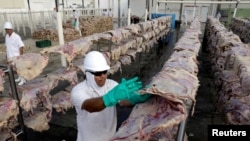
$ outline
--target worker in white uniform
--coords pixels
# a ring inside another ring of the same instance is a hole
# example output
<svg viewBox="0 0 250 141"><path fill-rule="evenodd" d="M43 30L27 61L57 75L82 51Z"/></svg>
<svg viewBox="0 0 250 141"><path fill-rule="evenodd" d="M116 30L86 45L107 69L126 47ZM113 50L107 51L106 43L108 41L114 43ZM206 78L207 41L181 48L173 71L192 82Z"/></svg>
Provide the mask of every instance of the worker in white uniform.
<svg viewBox="0 0 250 141"><path fill-rule="evenodd" d="M107 16L108 14L108 13L107 9L103 9L102 14L102 16Z"/></svg>
<svg viewBox="0 0 250 141"><path fill-rule="evenodd" d="M91 51L85 57L83 66L85 70L86 79L82 82L78 84L72 89L71 96L72 103L76 109L77 117L77 126L78 132L77 137L77 141L109 141L116 131L117 121L116 104L120 104L122 106L127 106L131 104L135 104L146 100L151 96L148 94L141 95L136 92L143 86L139 80L138 82L138 77L135 77L129 80L123 78L121 83L119 84L115 81L107 78L107 74L110 67L107 62L103 54L97 51Z"/></svg>
<svg viewBox="0 0 250 141"><path fill-rule="evenodd" d="M53 28L57 29L57 11L55 6L52 13L52 14Z"/></svg>
<svg viewBox="0 0 250 141"><path fill-rule="evenodd" d="M76 30L79 32L80 36L82 36L79 23L79 15L75 8L73 8L72 19L73 17L73 26L75 29Z"/></svg>
<svg viewBox="0 0 250 141"><path fill-rule="evenodd" d="M73 25L76 30L77 30L81 29L79 27L79 16L75 8L73 8L72 19L73 17Z"/></svg>
<svg viewBox="0 0 250 141"><path fill-rule="evenodd" d="M187 25L187 11L185 10L183 14L183 23L186 27Z"/></svg>
<svg viewBox="0 0 250 141"><path fill-rule="evenodd" d="M219 21L221 17L221 12L219 10L216 16L216 17Z"/></svg>
<svg viewBox="0 0 250 141"><path fill-rule="evenodd" d="M23 53L24 44L21 38L18 34L14 32L13 25L9 22L5 22L4 27L4 28L6 32L5 38L6 54L7 63L12 64L12 58L22 55ZM19 76L15 81L20 83L17 84L19 85L23 85L26 81L25 79Z"/></svg>

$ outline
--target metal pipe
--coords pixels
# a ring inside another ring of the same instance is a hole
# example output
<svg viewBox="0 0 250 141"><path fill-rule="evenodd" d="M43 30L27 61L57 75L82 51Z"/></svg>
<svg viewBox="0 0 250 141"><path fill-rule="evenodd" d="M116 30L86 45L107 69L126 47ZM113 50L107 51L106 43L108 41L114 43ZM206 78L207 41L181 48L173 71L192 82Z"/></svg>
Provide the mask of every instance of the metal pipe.
<svg viewBox="0 0 250 141"><path fill-rule="evenodd" d="M61 14L58 10L58 0L55 0L56 9L57 15L57 26L58 30L59 44L62 45L64 44L64 37L63 33L62 20ZM67 67L66 57L62 55L61 56L61 65L65 67L66 65Z"/></svg>
<svg viewBox="0 0 250 141"><path fill-rule="evenodd" d="M63 7L62 8L64 9L64 0L62 0L62 5Z"/></svg>
<svg viewBox="0 0 250 141"><path fill-rule="evenodd" d="M19 113L18 116L18 120L21 127L21 129L24 135L23 138L28 141L27 134L25 127L24 120L22 114L22 110L20 106L20 100L17 92L15 80L14 75L14 73L11 65L6 66L8 67L8 72L10 84L10 89L11 87L12 94L15 100L16 99L18 102Z"/></svg>
<svg viewBox="0 0 250 141"><path fill-rule="evenodd" d="M181 19L183 11L183 3L181 3L180 6L179 17L179 21L181 21ZM184 0L180 0L182 1Z"/></svg>
<svg viewBox="0 0 250 141"><path fill-rule="evenodd" d="M128 11L127 24L130 25L131 23L131 19L130 12L131 14L130 7L130 0L128 0Z"/></svg>
<svg viewBox="0 0 250 141"><path fill-rule="evenodd" d="M120 0L118 0L118 27L120 27Z"/></svg>
<svg viewBox="0 0 250 141"><path fill-rule="evenodd" d="M148 11L147 7L148 9L148 0L146 0L146 4L145 13L145 23L147 21Z"/></svg>
<svg viewBox="0 0 250 141"><path fill-rule="evenodd" d="M187 120L188 119L185 120L180 123L178 128L176 141L183 141L184 139L185 131ZM189 110L193 109L194 103L190 103L192 104L190 105L185 102L184 101L185 105L187 105L186 109L187 113L188 117L189 116L191 111Z"/></svg>
<svg viewBox="0 0 250 141"><path fill-rule="evenodd" d="M238 5L240 1L241 0L237 0L237 1L234 11L233 17L235 17L237 10Z"/></svg>
<svg viewBox="0 0 250 141"><path fill-rule="evenodd" d="M27 0L28 5L28 9L31 10L30 6L30 2L31 1Z"/></svg>
<svg viewBox="0 0 250 141"><path fill-rule="evenodd" d="M194 0L194 5L193 16L193 20L196 14L196 0Z"/></svg>
<svg viewBox="0 0 250 141"><path fill-rule="evenodd" d="M176 141L183 141L184 139L185 128L186 124L186 120L184 121L182 121L179 125L178 131L177 134L178 132L177 137Z"/></svg>

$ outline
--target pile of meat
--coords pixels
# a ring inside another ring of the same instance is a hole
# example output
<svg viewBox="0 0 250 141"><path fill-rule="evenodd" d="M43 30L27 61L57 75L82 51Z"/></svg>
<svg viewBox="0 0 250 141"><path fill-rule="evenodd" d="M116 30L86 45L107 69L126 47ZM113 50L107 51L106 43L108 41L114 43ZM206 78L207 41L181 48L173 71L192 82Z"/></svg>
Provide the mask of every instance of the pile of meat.
<svg viewBox="0 0 250 141"><path fill-rule="evenodd" d="M15 99L6 97L0 97L0 132L0 141L12 140L16 140L16 136L15 133L13 133L11 129L17 126L18 125L17 120L17 115L19 114L18 103Z"/></svg>
<svg viewBox="0 0 250 141"><path fill-rule="evenodd" d="M138 140L142 141L155 140L175 140L177 136L178 126L180 122L186 120L188 114L187 107L184 102L190 100L195 104L195 98L199 85L199 81L197 77L198 68L197 70L198 63L196 59L199 50L201 45L198 39L200 33L200 23L197 17L192 23L190 27L183 35L176 44L174 48L174 51L169 60L166 61L161 71L156 74L152 79L148 87L140 91L141 94L150 94L154 95L151 99L144 103L138 104L134 107L132 112L127 120L123 122L123 123L117 132L114 136L112 140L116 141L121 140ZM188 140L186 135L184 140ZM145 30L147 30L147 26L145 25Z"/></svg>
<svg viewBox="0 0 250 141"><path fill-rule="evenodd" d="M31 80L33 79L42 73L43 70L48 64L49 57L47 55L43 55L39 53L25 53L19 56L15 57L14 57L10 59L12 63L13 68L17 73L19 76L24 78L27 80Z"/></svg>
<svg viewBox="0 0 250 141"><path fill-rule="evenodd" d="M24 122L27 127L31 128L36 131L43 131L49 129L49 123L52 117L53 108L56 112L60 112L64 114L72 107L70 100L70 92L65 90L61 89L55 93L51 93L52 90L57 87L63 87L59 85L60 81L66 81L69 85L74 86L79 82L78 76L78 70L72 68L69 70L63 67L50 73L45 77L32 80L21 86L18 86L17 88L20 99L20 107L24 110L23 114L24 118Z"/></svg>
<svg viewBox="0 0 250 141"><path fill-rule="evenodd" d="M91 35L97 33L101 33L106 31L114 29L113 28L113 19L112 17L104 16L87 16L89 17L83 16L85 17L80 17L79 19L80 25L80 29L83 37Z"/></svg>
<svg viewBox="0 0 250 141"><path fill-rule="evenodd" d="M240 125L250 124L250 113L249 115L250 107L250 95L249 97L250 89L250 69L249 71L250 63L250 49L248 45L241 42L240 38L235 34L229 31L216 19L212 17L209 17L206 27L206 35L205 33L207 50L210 54L211 58L212 70L214 77L216 87L218 90L218 100L217 107L218 111L222 112L225 117L227 124L231 124Z"/></svg>
<svg viewBox="0 0 250 141"><path fill-rule="evenodd" d="M58 31L54 29L40 29L38 30L33 32L32 35L32 39L42 39L40 40L47 39L53 41L58 41L59 39L58 35ZM79 38L80 36L80 35L79 31L78 31L73 28L64 28L63 31L64 40L67 41L71 41Z"/></svg>
<svg viewBox="0 0 250 141"><path fill-rule="evenodd" d="M236 17L233 17L230 24L230 29L241 38L244 43L249 43L250 41L250 19L244 19Z"/></svg>
<svg viewBox="0 0 250 141"><path fill-rule="evenodd" d="M137 53L144 51L148 51L157 45L157 41L165 36L169 31L171 21L171 17L166 16L162 17L143 23L135 24L125 27L117 29L106 31L107 32L93 34L67 43L63 45L59 45L54 47L48 48L43 49L40 53L45 55L49 54L58 53L66 57L70 67L74 66L74 64L82 70L82 65L74 62L82 62L78 60L74 60L77 56L82 55L84 59L84 57L87 52L91 50L98 50L102 52L106 56L108 61L111 64L113 64L109 73L112 74L121 69L121 64L125 65L129 65L135 58Z"/></svg>
<svg viewBox="0 0 250 141"><path fill-rule="evenodd" d="M79 24L82 36L84 37L95 33L99 33L113 29L113 21L112 17L94 16L96 17L90 16L92 17L80 17L79 20ZM63 30L64 40L68 42L68 41L72 41L77 39L80 38L80 32L75 29L74 28L72 22L73 24L73 19L69 19L66 23L63 23ZM54 41L59 41L58 32L56 29L40 29L38 30L33 32L32 34L32 38L35 39L46 39Z"/></svg>
<svg viewBox="0 0 250 141"><path fill-rule="evenodd" d="M132 25L118 29L106 31L107 32L93 34L67 43L66 44L44 49L39 53L26 53L12 60L13 66L19 75L28 80L23 86L17 86L17 89L20 100L19 106L21 107L25 125L35 131L41 132L49 129L49 123L52 117L53 111L64 113L70 108L72 108L72 104L70 102L70 90L63 90L62 85L60 88L56 93L50 93L54 90L59 89L60 81L64 81L72 87L84 79L78 76L84 76L84 70L82 67L83 59L78 60L74 59L79 55L84 56L89 51L95 49L96 42L103 40L111 42L113 46L112 48L101 47L99 48L106 58L111 66L110 75L120 70L122 63L127 65L136 60L136 53L139 53L143 51L148 51L157 45L157 40L164 37L169 32L169 28L171 21L171 17L166 16L143 23ZM68 67L63 67L49 73L45 76L37 78L48 63L49 54L58 53L65 56L70 64ZM180 105L177 112L179 115L179 119L175 122L177 123L185 118L186 113L182 106L183 104L181 100L177 98L174 98L175 104ZM151 101L156 104L158 100L166 103L165 111L174 107L167 102L174 100L165 99L160 97L155 99L157 101ZM155 108L151 108L157 112ZM159 104L156 108L160 106Z"/></svg>

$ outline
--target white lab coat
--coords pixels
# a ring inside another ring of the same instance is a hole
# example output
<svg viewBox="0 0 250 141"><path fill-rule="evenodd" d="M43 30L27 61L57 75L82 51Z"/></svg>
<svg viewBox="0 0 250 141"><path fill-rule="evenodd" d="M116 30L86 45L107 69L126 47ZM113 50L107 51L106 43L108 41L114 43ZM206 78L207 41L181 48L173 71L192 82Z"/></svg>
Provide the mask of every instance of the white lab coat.
<svg viewBox="0 0 250 141"><path fill-rule="evenodd" d="M75 20L76 18L76 23L74 28L77 30L80 30L79 23L79 15L77 11L74 11L72 14L73 19Z"/></svg>
<svg viewBox="0 0 250 141"><path fill-rule="evenodd" d="M5 43L6 49L7 59L10 60L10 58L18 56L20 56L20 48L23 47L24 47L24 45L23 41L22 41L20 36L14 32L13 32L10 37L8 34L6 34L5 39Z"/></svg>
<svg viewBox="0 0 250 141"><path fill-rule="evenodd" d="M221 17L221 13L219 11L218 14L217 13L216 17L219 21Z"/></svg>
<svg viewBox="0 0 250 141"><path fill-rule="evenodd" d="M77 141L108 141L114 134L116 130L117 122L116 108L115 106L111 107L108 107L103 110L99 112L89 113L88 111L84 110L81 109L82 103L87 99L102 96L117 85L117 82L113 81L114 80L107 79L105 85L102 87L95 89L96 86L92 87L94 85L91 85L85 80L77 85L72 89L71 95L71 99L74 106L76 110L77 116L77 126L78 132L77 137ZM91 73L92 77L91 75L92 82L94 82L93 77L94 77ZM91 74L87 72L89 76ZM89 81L88 77L87 78Z"/></svg>

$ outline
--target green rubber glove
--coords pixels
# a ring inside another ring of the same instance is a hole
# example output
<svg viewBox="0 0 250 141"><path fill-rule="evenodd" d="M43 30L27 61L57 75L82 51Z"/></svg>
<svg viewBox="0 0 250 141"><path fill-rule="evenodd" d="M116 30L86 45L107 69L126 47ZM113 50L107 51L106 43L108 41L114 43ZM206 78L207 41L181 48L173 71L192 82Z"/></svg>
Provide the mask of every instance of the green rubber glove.
<svg viewBox="0 0 250 141"><path fill-rule="evenodd" d="M142 88L142 84L141 81L138 81L138 77L134 77L133 79L127 80L123 78L120 84L115 87L102 97L103 101L104 101L104 105L107 107L111 106L115 106L120 100L124 100L129 99L134 95L135 95L135 91L140 90L138 89Z"/></svg>
<svg viewBox="0 0 250 141"><path fill-rule="evenodd" d="M151 94L141 94L134 92L137 94L135 94L129 99L127 100L131 103L129 104L135 105L135 104L144 102L150 98L151 96Z"/></svg>
<svg viewBox="0 0 250 141"><path fill-rule="evenodd" d="M73 27L77 26L76 25L76 22L78 21L74 20L73 23Z"/></svg>

